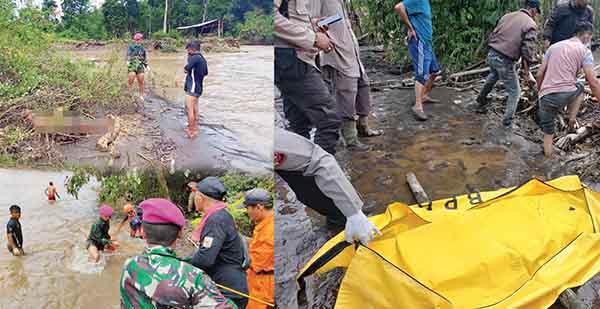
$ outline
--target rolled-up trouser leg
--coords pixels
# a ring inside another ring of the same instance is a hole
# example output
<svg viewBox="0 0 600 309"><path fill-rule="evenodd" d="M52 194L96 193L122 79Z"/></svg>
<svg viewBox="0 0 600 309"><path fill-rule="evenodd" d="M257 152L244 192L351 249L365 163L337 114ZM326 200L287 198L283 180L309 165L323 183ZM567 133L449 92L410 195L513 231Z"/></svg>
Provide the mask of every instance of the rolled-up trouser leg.
<svg viewBox="0 0 600 309"><path fill-rule="evenodd" d="M281 92L284 98L284 104L287 104L286 111L286 117L290 122L290 126L294 132L306 137L303 133L306 127L312 125L316 127L315 143L331 154L335 154L335 149L339 136L339 130L341 123L340 118L337 113L336 103L333 97L330 93L321 75L314 67L302 62L300 65L304 66L303 74L297 79L279 81L277 85ZM298 129L300 132L294 131Z"/></svg>

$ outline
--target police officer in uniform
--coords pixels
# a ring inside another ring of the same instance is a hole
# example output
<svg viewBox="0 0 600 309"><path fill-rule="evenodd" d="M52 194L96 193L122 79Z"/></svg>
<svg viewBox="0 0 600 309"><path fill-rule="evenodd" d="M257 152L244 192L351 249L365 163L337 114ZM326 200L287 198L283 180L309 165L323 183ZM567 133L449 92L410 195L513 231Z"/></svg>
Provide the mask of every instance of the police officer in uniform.
<svg viewBox="0 0 600 309"><path fill-rule="evenodd" d="M192 239L198 238L199 242L199 249L191 258L191 264L203 270L212 278L214 282L248 295L247 279L246 272L242 266L245 260L242 240L238 232L233 218L227 210L224 201L226 190L222 182L216 177L208 177L197 183L197 190L194 196L194 203L197 211L204 214L198 228L194 231L197 235L192 234ZM248 300L246 298L222 289L223 295L234 301L239 308L246 308Z"/></svg>
<svg viewBox="0 0 600 309"><path fill-rule="evenodd" d="M306 138L310 138L310 130L316 126L315 142L328 152L334 154L339 135L341 120L337 113L335 101L316 66L315 59L319 51L329 52L333 51L334 46L326 34L314 29L309 16L309 0L274 0L275 72L275 83L283 95L285 115L292 131Z"/></svg>
<svg viewBox="0 0 600 309"><path fill-rule="evenodd" d="M357 240L366 245L376 234L380 234L379 230L370 222L362 211L363 202L362 201L333 156L311 141L291 132L279 128L275 129L274 160L275 170L288 184L302 203L327 217L328 226L334 230L340 230L345 227L345 240L351 243Z"/></svg>

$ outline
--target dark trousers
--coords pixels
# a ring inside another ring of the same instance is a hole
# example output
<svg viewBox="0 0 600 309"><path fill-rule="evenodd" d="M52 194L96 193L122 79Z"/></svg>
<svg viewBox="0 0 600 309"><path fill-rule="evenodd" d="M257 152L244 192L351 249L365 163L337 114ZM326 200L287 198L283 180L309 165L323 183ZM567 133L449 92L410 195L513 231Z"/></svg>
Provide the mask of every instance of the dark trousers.
<svg viewBox="0 0 600 309"><path fill-rule="evenodd" d="M336 207L335 203L320 190L315 181L314 177L305 176L300 172L296 172L277 170L277 174L283 179L285 180L290 187L296 193L296 196L300 202L327 218L327 224L329 229L335 231L340 231L344 229L346 221L346 218L340 210Z"/></svg>
<svg viewBox="0 0 600 309"><path fill-rule="evenodd" d="M283 96L285 117L289 122L291 131L310 140L310 130L316 126L314 142L331 154L335 154L335 149L339 136L341 121L337 111L336 103L321 75L316 68L294 57L292 58L288 55L282 56L276 52L275 60L276 84Z"/></svg>
<svg viewBox="0 0 600 309"><path fill-rule="evenodd" d="M214 282L248 295L247 278L246 272L239 265L220 265L214 267L209 271L206 272ZM247 307L248 299L244 297L220 288L222 295L230 299L236 304L238 308L243 309Z"/></svg>

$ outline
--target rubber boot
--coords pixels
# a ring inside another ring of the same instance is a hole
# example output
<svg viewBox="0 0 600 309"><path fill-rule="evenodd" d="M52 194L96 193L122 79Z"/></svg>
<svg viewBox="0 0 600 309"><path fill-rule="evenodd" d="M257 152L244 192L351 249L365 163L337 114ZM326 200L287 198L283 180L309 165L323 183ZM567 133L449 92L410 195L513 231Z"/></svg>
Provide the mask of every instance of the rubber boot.
<svg viewBox="0 0 600 309"><path fill-rule="evenodd" d="M347 149L351 151L367 151L371 149L371 147L360 142L358 138L358 133L356 127L356 121L352 120L344 120L342 126L342 135L346 144Z"/></svg>
<svg viewBox="0 0 600 309"><path fill-rule="evenodd" d="M371 129L369 126L368 121L368 116L359 116L358 122L357 124L358 136L363 137L372 137L379 136L383 134L382 130L375 129Z"/></svg>

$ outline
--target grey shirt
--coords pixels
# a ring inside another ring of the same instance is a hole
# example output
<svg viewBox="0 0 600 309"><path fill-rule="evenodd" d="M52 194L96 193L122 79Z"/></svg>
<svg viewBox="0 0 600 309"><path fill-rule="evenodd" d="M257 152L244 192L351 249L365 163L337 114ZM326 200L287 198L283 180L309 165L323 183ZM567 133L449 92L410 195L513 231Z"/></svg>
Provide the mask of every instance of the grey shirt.
<svg viewBox="0 0 600 309"><path fill-rule="evenodd" d="M316 34L313 29L310 19L309 10L309 0L289 0L288 5L288 12L289 18L284 17L279 10L283 0L274 0L274 47L281 47L295 48L299 59L315 67L315 58L318 53L318 49L314 45L316 38Z"/></svg>
<svg viewBox="0 0 600 309"><path fill-rule="evenodd" d="M347 217L358 213L362 208L363 202L351 184L338 164L334 156L328 153L317 145L301 136L277 127L275 130L275 143L274 147L275 157L280 156L282 159L275 169L280 170L302 172L304 176L314 177L316 183L323 194L333 200L337 208Z"/></svg>
<svg viewBox="0 0 600 309"><path fill-rule="evenodd" d="M359 78L366 74L363 65L360 59L360 51L358 41L352 29L352 26L343 0L311 0L312 15L315 17L328 17L339 13L344 19L329 26L328 34L331 40L335 45L335 49L329 53L320 52L320 66L330 66L348 77Z"/></svg>

